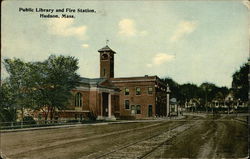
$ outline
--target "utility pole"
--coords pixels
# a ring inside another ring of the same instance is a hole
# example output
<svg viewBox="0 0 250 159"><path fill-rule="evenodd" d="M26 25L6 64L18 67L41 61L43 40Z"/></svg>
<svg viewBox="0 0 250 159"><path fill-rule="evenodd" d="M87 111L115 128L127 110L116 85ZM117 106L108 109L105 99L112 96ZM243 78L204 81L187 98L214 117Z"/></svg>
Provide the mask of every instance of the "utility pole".
<svg viewBox="0 0 250 159"><path fill-rule="evenodd" d="M1 77L2 69L2 64L1 51L0 52L0 87L2 83L1 84L2 80L1 82L2 79Z"/></svg>
<svg viewBox="0 0 250 159"><path fill-rule="evenodd" d="M166 115L167 117L170 116L170 102L169 97L170 99L169 95L170 97L170 92L171 92L168 85L167 86L167 92L166 90L167 96L166 109Z"/></svg>

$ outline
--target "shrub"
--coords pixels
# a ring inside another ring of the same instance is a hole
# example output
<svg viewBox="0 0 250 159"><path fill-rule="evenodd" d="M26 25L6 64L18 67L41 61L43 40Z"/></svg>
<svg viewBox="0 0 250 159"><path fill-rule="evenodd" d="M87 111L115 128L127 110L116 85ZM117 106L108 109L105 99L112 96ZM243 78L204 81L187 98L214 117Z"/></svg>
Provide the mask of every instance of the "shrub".
<svg viewBox="0 0 250 159"><path fill-rule="evenodd" d="M135 116L120 116L120 119L123 120L135 120Z"/></svg>
<svg viewBox="0 0 250 159"><path fill-rule="evenodd" d="M31 125L36 124L36 121L34 120L32 116L25 116L23 119L24 124Z"/></svg>
<svg viewBox="0 0 250 159"><path fill-rule="evenodd" d="M90 120L96 121L95 120L97 119L97 115L92 112L90 112L87 114L87 118Z"/></svg>

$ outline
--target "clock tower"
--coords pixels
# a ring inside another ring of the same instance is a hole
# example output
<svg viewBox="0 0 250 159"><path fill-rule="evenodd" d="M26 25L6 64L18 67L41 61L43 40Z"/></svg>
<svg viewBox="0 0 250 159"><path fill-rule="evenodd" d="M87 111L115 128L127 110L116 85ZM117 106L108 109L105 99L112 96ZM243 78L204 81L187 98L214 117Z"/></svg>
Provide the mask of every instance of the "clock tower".
<svg viewBox="0 0 250 159"><path fill-rule="evenodd" d="M111 49L110 49L108 45L107 45L101 49L98 50L98 51L100 54L100 78L105 78L109 79L110 78L114 78L114 55L116 52Z"/></svg>

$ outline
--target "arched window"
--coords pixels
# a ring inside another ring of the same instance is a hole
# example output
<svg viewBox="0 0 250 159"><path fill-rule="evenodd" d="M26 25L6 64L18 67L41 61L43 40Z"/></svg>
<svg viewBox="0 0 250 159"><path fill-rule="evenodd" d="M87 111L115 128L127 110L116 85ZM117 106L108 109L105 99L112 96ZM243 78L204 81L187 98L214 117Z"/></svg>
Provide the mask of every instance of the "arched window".
<svg viewBox="0 0 250 159"><path fill-rule="evenodd" d="M77 107L81 107L82 105L82 94L78 92L77 94L76 92L75 99L75 106Z"/></svg>
<svg viewBox="0 0 250 159"><path fill-rule="evenodd" d="M106 54L102 54L101 56L101 60L108 60L108 55Z"/></svg>

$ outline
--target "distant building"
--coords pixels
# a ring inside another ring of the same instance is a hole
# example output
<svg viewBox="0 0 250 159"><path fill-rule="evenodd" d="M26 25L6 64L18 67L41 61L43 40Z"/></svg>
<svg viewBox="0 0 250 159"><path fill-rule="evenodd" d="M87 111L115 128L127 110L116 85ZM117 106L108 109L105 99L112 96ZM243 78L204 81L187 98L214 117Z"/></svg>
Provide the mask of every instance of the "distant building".
<svg viewBox="0 0 250 159"><path fill-rule="evenodd" d="M114 120L117 118L131 119L148 118L158 116L167 116L167 105L169 101L167 99L167 85L160 79L156 76L127 77L121 78L114 78L114 55L117 53L111 49L107 45L105 47L97 51L100 53L100 78L96 78L92 79L88 78L81 78L81 85L72 91L74 95L74 98L70 104L67 109L58 111L57 116L58 118L77 119L89 118L90 116L94 116L98 119L109 119Z"/></svg>

